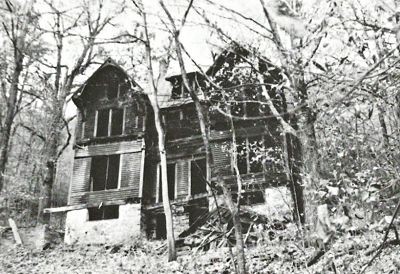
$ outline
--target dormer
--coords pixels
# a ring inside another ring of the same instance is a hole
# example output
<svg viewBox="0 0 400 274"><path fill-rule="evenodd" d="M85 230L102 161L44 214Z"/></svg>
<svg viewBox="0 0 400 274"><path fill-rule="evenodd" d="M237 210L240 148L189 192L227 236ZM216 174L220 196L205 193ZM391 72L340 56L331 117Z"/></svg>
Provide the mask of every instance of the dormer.
<svg viewBox="0 0 400 274"><path fill-rule="evenodd" d="M78 122L76 132L76 143L81 144L106 142L125 139L131 137L143 134L146 103L144 96L140 94L137 84L133 81L119 65L109 58L100 66L79 90L73 95L73 100L78 108Z"/></svg>

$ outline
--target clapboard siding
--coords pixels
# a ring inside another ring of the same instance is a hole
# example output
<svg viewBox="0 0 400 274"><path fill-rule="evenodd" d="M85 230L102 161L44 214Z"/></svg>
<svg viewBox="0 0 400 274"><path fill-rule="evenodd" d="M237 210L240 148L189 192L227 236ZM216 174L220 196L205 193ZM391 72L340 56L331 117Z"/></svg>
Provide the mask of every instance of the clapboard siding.
<svg viewBox="0 0 400 274"><path fill-rule="evenodd" d="M83 192L79 193L71 194L70 201L70 205L83 204L89 203L90 204L99 204L102 202L117 200L123 200L131 198L137 198L139 195L138 188L123 188L125 189L109 190L100 191L92 192Z"/></svg>
<svg viewBox="0 0 400 274"><path fill-rule="evenodd" d="M132 153L122 154L121 157L122 157L121 162L122 163L121 168L121 188L130 187L134 189L138 192L139 191L140 179L140 175L141 163L142 153L140 152L135 152L137 153Z"/></svg>
<svg viewBox="0 0 400 274"><path fill-rule="evenodd" d="M91 158L78 158L80 159L75 159L73 170L73 180L71 186L71 193L81 192L86 191L88 191L90 186L90 176Z"/></svg>
<svg viewBox="0 0 400 274"><path fill-rule="evenodd" d="M177 161L176 178L177 188L177 192L176 194L177 198L186 197L189 193L188 186L189 178L189 163L186 159L181 161Z"/></svg>
<svg viewBox="0 0 400 274"><path fill-rule="evenodd" d="M139 140L119 142L113 143L104 144L92 145L79 149L76 150L76 154L75 157L90 157L100 155L105 155L118 154L132 152L137 152L141 151L142 144L142 140L140 138Z"/></svg>

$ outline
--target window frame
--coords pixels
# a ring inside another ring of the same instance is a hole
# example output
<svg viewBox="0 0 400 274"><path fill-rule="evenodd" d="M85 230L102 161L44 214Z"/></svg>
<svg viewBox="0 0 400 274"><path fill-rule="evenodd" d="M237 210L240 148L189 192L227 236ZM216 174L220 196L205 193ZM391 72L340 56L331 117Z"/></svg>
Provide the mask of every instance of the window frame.
<svg viewBox="0 0 400 274"><path fill-rule="evenodd" d="M188 182L189 180L188 189L188 195L191 196L196 195L200 195L201 193L193 194L192 191L192 163L197 161L201 161L204 160L205 164L205 175L204 173L205 181L205 192L202 193L206 193L207 193L208 189L207 178L207 174L209 171L208 172L207 162L205 157L194 157L189 160L188 161Z"/></svg>
<svg viewBox="0 0 400 274"><path fill-rule="evenodd" d="M93 207L88 208L88 219L86 219L90 222L101 221L110 220L114 220L119 219L120 215L119 208L120 210L120 206L118 205L107 205L109 206ZM108 209L112 209L116 210L117 216L115 217L106 217L105 211ZM101 218L97 218L95 213L99 214L99 210L101 214ZM94 212L95 211L96 211L98 212ZM92 214L92 218L91 216Z"/></svg>
<svg viewBox="0 0 400 274"><path fill-rule="evenodd" d="M122 107L124 108L105 108L96 110L95 117L94 135L92 136L99 138L106 137L110 137L124 135L125 133L126 112L126 107ZM118 134L112 135L112 122L113 114L114 110L118 110L122 111L122 122L121 120L122 125L121 130L121 134ZM108 120L107 131L107 135L103 136L98 136L99 120L99 112L102 111L108 111Z"/></svg>
<svg viewBox="0 0 400 274"><path fill-rule="evenodd" d="M89 187L90 192L108 191L111 190L121 189L121 175L122 167L121 169L122 163L122 154L112 154L108 155L101 155L95 156L91 158L90 179L90 189ZM93 164L97 156L97 158L104 157L107 159L107 163L104 181L104 189L94 190L93 169L94 164ZM117 171L118 176L117 180L117 184L115 188L107 188L108 181L108 177L110 170L109 171L110 163L110 158L113 156L118 156L118 173Z"/></svg>
<svg viewBox="0 0 400 274"><path fill-rule="evenodd" d="M159 163L157 163L157 174L156 178L157 182L156 187L156 203L158 203L162 202L162 193L160 193L162 181L161 183L161 164ZM167 161L167 174L168 172L168 165L174 164L174 195L173 199L170 198L170 200L173 200L177 199L177 174L178 168L177 170L178 164L178 162L176 161Z"/></svg>
<svg viewBox="0 0 400 274"><path fill-rule="evenodd" d="M250 144L249 139L255 138L259 138L262 143L262 144L261 148L265 150L267 149L266 144L266 139L264 134L262 135L247 136L241 137L237 137L235 141L236 141L236 145L238 148L238 142L237 144L238 139L246 140L245 141L245 145L246 155L245 153L246 159L246 172L244 173L240 173L240 175L254 174L259 173L264 173L266 169L265 163L264 160L261 164L262 166L262 170L257 172L253 172L251 169L250 148ZM231 156L232 172L235 173L233 158ZM236 164L238 164L239 157L239 155L236 147L236 156L237 160ZM238 169L240 170L239 165L238 165Z"/></svg>

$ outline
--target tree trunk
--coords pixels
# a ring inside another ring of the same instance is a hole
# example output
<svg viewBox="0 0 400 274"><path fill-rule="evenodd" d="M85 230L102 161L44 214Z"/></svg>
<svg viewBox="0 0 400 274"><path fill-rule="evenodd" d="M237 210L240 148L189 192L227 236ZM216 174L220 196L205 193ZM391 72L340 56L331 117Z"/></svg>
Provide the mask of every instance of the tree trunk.
<svg viewBox="0 0 400 274"><path fill-rule="evenodd" d="M293 202L294 207L293 214L294 219L298 222L299 225L303 225L305 222L305 212L304 199L303 188L301 184L300 168L301 164L301 144L298 138L293 136L289 134L285 134L283 140L285 165L286 173Z"/></svg>
<svg viewBox="0 0 400 274"><path fill-rule="evenodd" d="M165 134L164 129L162 125L160 112L156 96L153 92L153 96L152 105L154 113L155 124L158 135L158 145L160 158L161 172L162 192L164 213L165 215L168 246L168 261L175 261L177 256L176 252L174 235L173 220L172 212L169 199L168 188L167 164L167 160L165 146Z"/></svg>
<svg viewBox="0 0 400 274"><path fill-rule="evenodd" d="M138 7L142 16L144 26L145 38L146 40L144 41L146 54L148 78L150 91L149 97L154 113L154 121L158 136L158 144L160 159L163 205L166 222L166 227L168 247L168 261L172 261L176 260L177 256L175 245L173 219L171 207L169 199L168 188L167 163L167 159L165 145L165 132L162 123L160 110L157 97L158 92L153 71L150 40L147 24L147 18L146 13L144 10L141 1Z"/></svg>
<svg viewBox="0 0 400 274"><path fill-rule="evenodd" d="M10 136L16 108L18 93L19 78L23 68L23 61L24 57L18 48L14 48L14 56L15 66L12 78L11 86L9 92L10 93L7 102L7 112L6 112L4 124L1 131L0 140L0 193L2 190L4 185L5 179L5 172L8 159L8 153L10 140Z"/></svg>
<svg viewBox="0 0 400 274"><path fill-rule="evenodd" d="M237 268L238 274L246 274L246 268L244 248L244 243L240 218L238 209L234 202L233 203L232 196L230 191L226 186L224 181L221 181L220 184L224 194L224 198L232 216L232 219L235 230L236 247L237 251L236 253L237 263ZM238 198L239 200L239 193Z"/></svg>

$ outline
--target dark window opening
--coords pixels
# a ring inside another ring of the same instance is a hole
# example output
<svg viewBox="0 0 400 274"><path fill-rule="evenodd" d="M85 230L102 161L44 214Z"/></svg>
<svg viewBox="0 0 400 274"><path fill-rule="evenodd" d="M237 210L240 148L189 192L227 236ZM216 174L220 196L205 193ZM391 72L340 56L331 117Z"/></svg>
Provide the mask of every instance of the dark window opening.
<svg viewBox="0 0 400 274"><path fill-rule="evenodd" d="M176 163L172 163L167 165L167 170L168 190L168 196L170 200L174 200L175 198L175 169ZM162 182L161 167L160 167L159 186L159 202L161 202L163 201L162 196Z"/></svg>
<svg viewBox="0 0 400 274"><path fill-rule="evenodd" d="M112 115L111 132L111 136L115 135L119 135L122 134L123 128L123 116L124 112L123 109L112 109Z"/></svg>
<svg viewBox="0 0 400 274"><path fill-rule="evenodd" d="M110 156L97 156L92 158L91 168L91 172L92 190L94 191L98 191L110 189L114 189L118 188L119 170L120 155L112 155Z"/></svg>
<svg viewBox="0 0 400 274"><path fill-rule="evenodd" d="M96 136L99 137L108 136L109 118L109 110L107 109L105 110L100 110L98 111L97 120L97 127Z"/></svg>
<svg viewBox="0 0 400 274"><path fill-rule="evenodd" d="M100 137L120 135L123 133L123 126L124 110L122 109L104 109L102 110L98 110L97 119L97 124L96 137ZM110 114L111 116L111 127L109 126L110 118Z"/></svg>
<svg viewBox="0 0 400 274"><path fill-rule="evenodd" d="M206 160L204 159L197 159L199 160L192 161L191 164L191 195L199 194L201 193L205 193L206 191L206 187L207 183L206 182L207 171L206 164Z"/></svg>
<svg viewBox="0 0 400 274"><path fill-rule="evenodd" d="M117 205L113 205L109 206L103 206L99 208L95 207L91 208L88 208L89 214L89 221L103 220L112 219L118 219L119 217L119 206Z"/></svg>

